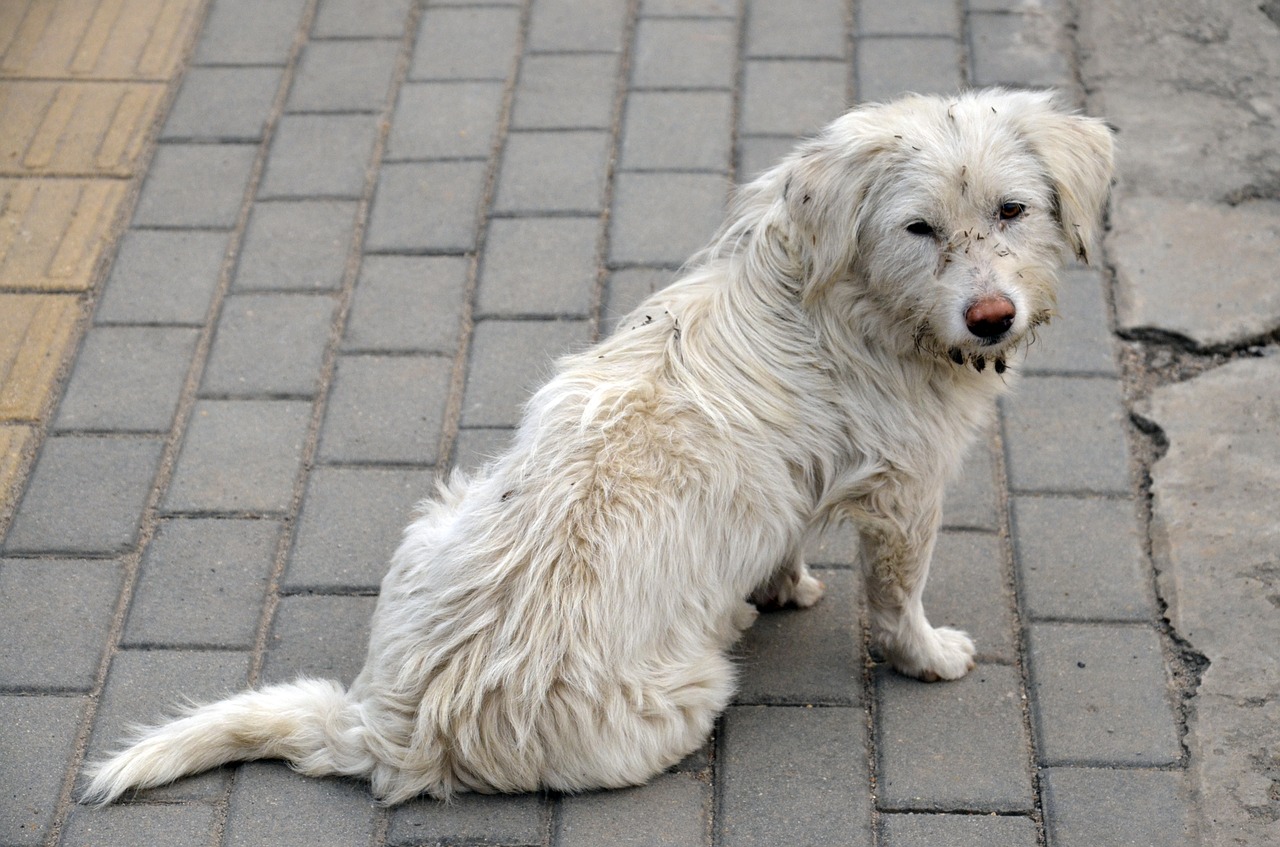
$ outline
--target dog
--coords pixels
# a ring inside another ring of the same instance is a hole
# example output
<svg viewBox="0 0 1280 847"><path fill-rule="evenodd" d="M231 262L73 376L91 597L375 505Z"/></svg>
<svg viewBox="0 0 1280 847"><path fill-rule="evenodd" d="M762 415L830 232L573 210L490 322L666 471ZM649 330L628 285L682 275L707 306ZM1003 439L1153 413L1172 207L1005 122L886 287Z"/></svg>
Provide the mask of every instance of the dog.
<svg viewBox="0 0 1280 847"><path fill-rule="evenodd" d="M529 400L511 450L474 477L453 473L408 528L380 589L365 666L351 685L303 678L192 709L173 722L145 731L122 752L90 767L84 802L97 804L231 761L282 758L303 774L363 777L381 803L464 792L577 791L642 784L702 745L735 689L735 667L727 652L762 606L813 606L824 592L801 558L807 536L834 520L851 520L859 531L872 641L897 671L925 681L954 680L974 667L974 644L964 632L929 625L921 599L940 520L943 489L1012 373L1010 363L1054 312L1056 273L1070 255L1085 260L1099 233L1113 171L1112 135L1101 121L1059 108L1049 93L993 89L944 98L918 96L855 108L737 193L727 223L673 284L649 298L606 341L559 361L556 375Z"/></svg>

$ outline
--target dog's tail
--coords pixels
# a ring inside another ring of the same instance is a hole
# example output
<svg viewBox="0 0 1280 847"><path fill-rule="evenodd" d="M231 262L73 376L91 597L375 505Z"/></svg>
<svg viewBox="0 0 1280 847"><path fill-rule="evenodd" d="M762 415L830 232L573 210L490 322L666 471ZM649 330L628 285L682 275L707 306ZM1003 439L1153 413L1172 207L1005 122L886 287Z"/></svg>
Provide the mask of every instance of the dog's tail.
<svg viewBox="0 0 1280 847"><path fill-rule="evenodd" d="M195 708L170 723L142 730L126 749L85 769L90 781L80 801L94 806L110 803L130 788L150 788L230 762L269 758L285 760L302 773L315 776L337 774L352 776L370 775L375 763L365 743L363 711L337 682L323 680L303 679L243 693L228 699Z"/></svg>

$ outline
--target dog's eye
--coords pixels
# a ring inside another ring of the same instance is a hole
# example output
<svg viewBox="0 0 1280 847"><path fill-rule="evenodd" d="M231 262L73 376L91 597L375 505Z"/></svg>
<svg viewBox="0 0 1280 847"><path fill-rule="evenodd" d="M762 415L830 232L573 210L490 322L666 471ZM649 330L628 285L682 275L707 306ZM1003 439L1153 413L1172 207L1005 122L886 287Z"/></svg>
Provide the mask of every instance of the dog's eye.
<svg viewBox="0 0 1280 847"><path fill-rule="evenodd" d="M1000 208L999 213L1000 219L1006 221L1015 219L1019 217L1024 213L1025 209L1023 204L1015 202L1004 202Z"/></svg>
<svg viewBox="0 0 1280 847"><path fill-rule="evenodd" d="M906 229L910 234L921 236L932 236L936 233L934 229L928 222L921 220L917 220L907 225Z"/></svg>

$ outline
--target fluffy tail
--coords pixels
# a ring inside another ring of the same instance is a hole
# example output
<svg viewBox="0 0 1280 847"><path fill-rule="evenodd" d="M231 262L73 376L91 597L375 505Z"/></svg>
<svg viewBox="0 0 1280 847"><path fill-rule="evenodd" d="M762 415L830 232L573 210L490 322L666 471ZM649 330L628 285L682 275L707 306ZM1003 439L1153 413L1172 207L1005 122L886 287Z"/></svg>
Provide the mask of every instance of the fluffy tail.
<svg viewBox="0 0 1280 847"><path fill-rule="evenodd" d="M109 804L130 788L150 788L230 762L267 758L284 759L307 775L343 774L353 776L368 775L375 765L366 747L361 709L350 701L338 682L303 679L246 693L195 709L171 723L143 730L124 751L86 768L90 781L81 802L96 805Z"/></svg>

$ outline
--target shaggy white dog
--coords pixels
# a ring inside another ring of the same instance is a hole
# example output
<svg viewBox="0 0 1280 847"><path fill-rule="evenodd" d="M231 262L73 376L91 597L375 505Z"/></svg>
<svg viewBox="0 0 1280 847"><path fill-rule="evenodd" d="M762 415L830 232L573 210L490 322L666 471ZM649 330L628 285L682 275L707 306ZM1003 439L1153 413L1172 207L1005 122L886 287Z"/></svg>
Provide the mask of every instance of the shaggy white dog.
<svg viewBox="0 0 1280 847"><path fill-rule="evenodd" d="M382 585L365 666L351 686L306 679L241 694L144 733L131 747L92 768L85 802L109 802L131 787L150 787L230 761L280 757L305 774L366 776L383 802L462 791L579 790L640 784L701 745L734 691L735 670L725 651L755 617L754 602L811 606L823 593L801 558L807 534L834 519L850 519L861 533L871 631L887 659L902 673L925 680L956 679L973 666L974 645L963 632L930 626L920 602L940 519L943 485L1005 384L1006 361L1053 310L1055 275L1066 252L1083 258L1098 229L1112 174L1112 137L1101 122L1058 110L1048 94L992 90L947 99L919 97L854 109L740 192L726 226L676 283L647 300L612 337L586 352L562 359L556 376L531 399L511 451L474 478L453 475L408 530Z"/></svg>

